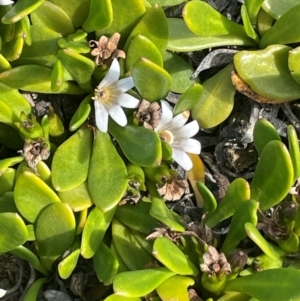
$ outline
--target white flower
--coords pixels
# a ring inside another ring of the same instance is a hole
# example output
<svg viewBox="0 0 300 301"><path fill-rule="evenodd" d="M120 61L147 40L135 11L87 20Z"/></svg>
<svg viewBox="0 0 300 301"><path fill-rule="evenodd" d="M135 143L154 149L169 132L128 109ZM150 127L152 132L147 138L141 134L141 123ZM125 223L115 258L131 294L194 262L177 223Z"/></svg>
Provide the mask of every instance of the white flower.
<svg viewBox="0 0 300 301"><path fill-rule="evenodd" d="M121 106L128 108L137 108L139 104L139 100L128 94L124 93L134 87L134 83L132 77L128 77L120 80L118 80L120 75L120 66L118 60L114 59L108 72L101 82L99 84L95 90L95 96L91 98L94 98L96 124L100 131L107 132L108 124L108 116L110 115L113 120L121 126L125 126L127 123L127 118Z"/></svg>
<svg viewBox="0 0 300 301"><path fill-rule="evenodd" d="M10 0L0 0L0 6L6 6L12 4L14 4L14 2Z"/></svg>
<svg viewBox="0 0 300 301"><path fill-rule="evenodd" d="M186 170L192 169L193 164L190 158L187 153L200 154L201 149L201 145L199 141L189 138L196 134L199 130L199 126L196 120L193 121L185 125L189 117L189 111L185 111L177 115L173 119L173 112L171 106L165 101L161 99L161 106L162 112L161 119L159 124L155 130L163 141L167 142L171 146L172 150L172 156L175 161Z"/></svg>

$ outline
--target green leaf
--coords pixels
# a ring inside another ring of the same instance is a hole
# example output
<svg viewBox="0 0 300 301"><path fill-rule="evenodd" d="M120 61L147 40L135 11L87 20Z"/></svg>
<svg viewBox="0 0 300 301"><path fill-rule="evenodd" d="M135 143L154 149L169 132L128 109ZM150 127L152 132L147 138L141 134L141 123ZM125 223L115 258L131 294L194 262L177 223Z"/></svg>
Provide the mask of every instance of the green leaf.
<svg viewBox="0 0 300 301"><path fill-rule="evenodd" d="M7 24L15 23L24 17L28 15L36 9L41 5L42 5L45 0L24 0L22 1L16 2L12 8L6 13L2 19L1 18L2 23Z"/></svg>
<svg viewBox="0 0 300 301"><path fill-rule="evenodd" d="M151 5L155 5L156 3L156 5L165 6L174 6L182 3L186 1L187 0L147 0Z"/></svg>
<svg viewBox="0 0 300 301"><path fill-rule="evenodd" d="M91 162L88 177L88 185L91 197L97 207L105 212L115 207L120 201L126 190L128 182L127 177L127 170L123 160L121 158L112 142L108 133L104 133L97 130L96 136L93 143L93 148Z"/></svg>
<svg viewBox="0 0 300 301"><path fill-rule="evenodd" d="M79 256L80 256L80 246L79 241L75 241L75 243L73 244L71 253L64 258L58 265L58 270L59 276L63 279L68 279L71 275L77 265Z"/></svg>
<svg viewBox="0 0 300 301"><path fill-rule="evenodd" d="M111 0L91 0L90 3L90 8L89 13L87 18L83 24L82 27L86 32L90 32L106 28L110 26L113 20L113 14Z"/></svg>
<svg viewBox="0 0 300 301"><path fill-rule="evenodd" d="M0 100L0 122L4 123L11 126L14 126L14 123L18 121L18 119L13 113L9 106L4 103L4 102Z"/></svg>
<svg viewBox="0 0 300 301"><path fill-rule="evenodd" d="M246 6L244 5L242 5L241 10L241 16L243 21L244 27L244 29L247 35L258 43L259 39L251 23L249 14Z"/></svg>
<svg viewBox="0 0 300 301"><path fill-rule="evenodd" d="M276 251L274 246L271 245L273 244L268 243L256 227L257 226L247 221L244 225L245 230L248 236L269 258L276 262L280 261L280 256L278 252Z"/></svg>
<svg viewBox="0 0 300 301"><path fill-rule="evenodd" d="M300 42L300 23L298 22L300 17L300 3L287 10L278 20L264 35L260 41L259 48L264 48L272 44L287 44Z"/></svg>
<svg viewBox="0 0 300 301"><path fill-rule="evenodd" d="M60 202L51 204L41 211L38 217L36 225L36 238L38 249L39 254L42 256L53 257L57 257L63 254L72 244L74 240L75 236L75 230L76 224L74 215L70 207L66 204Z"/></svg>
<svg viewBox="0 0 300 301"><path fill-rule="evenodd" d="M74 131L78 129L86 120L91 110L90 102L91 100L92 94L87 95L80 104L72 118L70 122L69 129L70 131Z"/></svg>
<svg viewBox="0 0 300 301"><path fill-rule="evenodd" d="M265 11L275 19L279 19L283 14L291 8L295 6L300 3L300 1L298 0L287 0L283 1L271 0L267 0L263 1L262 7L264 10ZM248 0L250 1L252 0Z"/></svg>
<svg viewBox="0 0 300 301"><path fill-rule="evenodd" d="M23 148L24 144L24 140L20 137L19 132L19 131L14 128L10 120L10 126L3 123L0 120L0 143L4 146L15 150L19 150ZM3 111L0 110L1 114ZM0 101L0 105L1 107L1 103ZM12 110L8 111L11 112L11 111ZM0 119L1 120L2 116Z"/></svg>
<svg viewBox="0 0 300 301"><path fill-rule="evenodd" d="M259 202L260 204L260 208L264 211L279 203L287 194L293 183L294 174L292 161L288 151L284 144L280 141L275 140L271 141L264 147L257 165L255 171L251 184L251 198ZM270 175L270 171L272 171L271 177Z"/></svg>
<svg viewBox="0 0 300 301"><path fill-rule="evenodd" d="M274 20L273 18L262 9L260 9L257 18L257 23L258 31L261 37L272 27Z"/></svg>
<svg viewBox="0 0 300 301"><path fill-rule="evenodd" d="M183 20L178 18L168 18L169 36L168 42L167 49L171 51L181 52L198 51L209 48L214 47L236 45L257 46L256 42L245 35L229 34L225 35L211 36L198 36L191 32Z"/></svg>
<svg viewBox="0 0 300 301"><path fill-rule="evenodd" d="M228 117L231 112L233 108L234 102L234 98L236 91L233 85L232 85L230 76L233 66L230 64L215 75L208 79L203 85L203 92L200 98L197 102L192 109L192 117L197 120L200 126L205 129L214 127L224 121Z"/></svg>
<svg viewBox="0 0 300 301"><path fill-rule="evenodd" d="M151 203L140 200L135 206L128 204L123 205L118 207L115 216L117 219L128 227L135 230L145 234L149 234L154 228L159 227L159 223L153 219L153 217L149 215L150 210L151 206Z"/></svg>
<svg viewBox="0 0 300 301"><path fill-rule="evenodd" d="M62 203L54 191L37 176L32 172L26 170L20 174L17 179L14 192L15 200L17 208L24 218L26 218L29 222L34 223L36 219L43 209L49 205L55 203Z"/></svg>
<svg viewBox="0 0 300 301"><path fill-rule="evenodd" d="M68 15L71 20L73 24L74 28L79 28L87 18L89 12L90 2L89 0L81 0L83 1L73 0L64 1L58 0L48 0L51 2L57 5L62 8L64 12Z"/></svg>
<svg viewBox="0 0 300 301"><path fill-rule="evenodd" d="M10 61L17 60L20 56L21 55L24 43L24 39L23 36L25 35L21 22L19 22L15 24L14 31L14 35L12 39L8 42L3 44L3 46L1 50L2 55L8 60Z"/></svg>
<svg viewBox="0 0 300 301"><path fill-rule="evenodd" d="M81 255L85 258L90 258L94 256L100 245L107 229L111 223L111 221L115 212L116 208L113 208L109 211L104 212L95 206L89 214L84 226L83 231L81 245Z"/></svg>
<svg viewBox="0 0 300 301"><path fill-rule="evenodd" d="M23 161L24 158L22 156L18 156L16 157L12 157L0 160L0 177L9 167L19 163Z"/></svg>
<svg viewBox="0 0 300 301"><path fill-rule="evenodd" d="M159 268L134 271L125 272L118 274L115 278L113 282L113 287L116 294L121 296L128 297L139 297L147 295L167 279L174 275L174 273L164 267L159 267Z"/></svg>
<svg viewBox="0 0 300 301"><path fill-rule="evenodd" d="M155 241L153 247L153 254L157 260L158 260L165 266L176 274L183 275L191 275L196 276L200 273L198 269L185 255L175 244L168 239L164 237L158 237Z"/></svg>
<svg viewBox="0 0 300 301"><path fill-rule="evenodd" d="M193 0L188 2L185 6L182 12L183 17L186 24L191 31L196 35L203 37L218 36L218 35L235 34L239 35L243 37L247 36L245 32L244 27L228 19L216 10L210 5L202 1Z"/></svg>
<svg viewBox="0 0 300 301"><path fill-rule="evenodd" d="M257 220L257 211L259 207L259 203L253 200L249 200L245 202L242 202L237 208L232 218L229 231L222 246L221 251L227 254L232 250L237 247L241 240L248 236L243 225L248 222L256 226Z"/></svg>
<svg viewBox="0 0 300 301"><path fill-rule="evenodd" d="M141 246L132 233L130 229L115 219L113 219L112 224L112 235L113 243L117 252L122 260L128 268L130 270L138 270L143 268L147 264L153 261L154 258Z"/></svg>
<svg viewBox="0 0 300 301"><path fill-rule="evenodd" d="M212 193L204 183L198 181L196 185L197 185L197 188L203 199L203 209L204 213L207 213L212 212L216 209L217 205L217 202L213 194Z"/></svg>
<svg viewBox="0 0 300 301"><path fill-rule="evenodd" d="M23 301L27 301L36 300L38 297L39 292L44 284L48 281L48 279L44 277L42 278L40 278L34 281L35 282L31 284L26 293L24 297Z"/></svg>
<svg viewBox="0 0 300 301"><path fill-rule="evenodd" d="M289 147L289 151L293 165L294 173L294 180L295 182L300 175L300 152L298 139L297 134L295 128L291 125L289 125L287 129L288 139Z"/></svg>
<svg viewBox="0 0 300 301"><path fill-rule="evenodd" d="M164 54L167 46L168 38L168 28L167 19L164 12L163 8L157 5L155 5L148 9L142 18L133 30L130 35L127 41L125 46L125 50L126 50L130 41L135 37L139 35L142 35L149 39L157 47L162 57Z"/></svg>
<svg viewBox="0 0 300 301"><path fill-rule="evenodd" d="M175 92L176 93L182 93L186 92L189 87L193 86L194 82L194 81L190 80L190 78L193 74L194 70L190 64L189 64L179 56L177 54L169 52L166 52L164 56L164 67L166 71L170 74L172 80L171 91ZM198 77L195 81L195 82L199 82Z"/></svg>
<svg viewBox="0 0 300 301"><path fill-rule="evenodd" d="M167 226L173 231L181 232L185 231L185 229L182 225L180 221L180 219L178 215L170 210L166 205L163 199L158 197L153 197L152 199L152 203L150 211L150 215L154 218L159 221L163 224Z"/></svg>
<svg viewBox="0 0 300 301"><path fill-rule="evenodd" d="M17 118L20 118L20 113L23 112L27 115L27 114L31 113L32 109L32 108L28 101L23 95L19 93L17 89L14 89L0 82L0 100L10 107L10 108L14 114Z"/></svg>
<svg viewBox="0 0 300 301"><path fill-rule="evenodd" d="M162 56L156 45L148 38L140 34L139 34L132 39L129 44L128 49L126 53L126 62L125 60L127 70L130 71L133 64L138 60L143 57L161 67L163 67L163 61Z"/></svg>
<svg viewBox="0 0 300 301"><path fill-rule="evenodd" d="M129 5L124 5L124 0L113 0L112 3L113 17L113 21L110 26L96 31L96 36L99 37L102 35L111 35L116 32L120 33L121 37L119 44L123 46L127 38L137 24L140 20L146 11L143 0L131 0Z"/></svg>
<svg viewBox="0 0 300 301"><path fill-rule="evenodd" d="M38 26L46 27L50 29L63 35L66 35L74 32L75 30L73 26L72 22L67 14L59 6L48 1L43 2L35 11L30 14L31 23Z"/></svg>
<svg viewBox="0 0 300 301"><path fill-rule="evenodd" d="M66 203L71 207L74 212L77 212L88 208L92 206L93 202L90 195L88 190L88 186L87 182L85 182L75 188L65 191L58 192L58 194L62 202Z"/></svg>
<svg viewBox="0 0 300 301"><path fill-rule="evenodd" d="M212 228L220 222L225 219L233 215L236 210L241 203L249 200L250 196L250 190L249 183L245 179L241 178L237 178L230 184L222 200L218 205L216 209L207 215L205 219L205 224Z"/></svg>
<svg viewBox="0 0 300 301"><path fill-rule="evenodd" d="M278 100L279 103L300 98L300 85L295 82L290 73L288 66L288 59L290 47L283 45L272 45L263 50L251 51L241 51L234 56L234 65L239 76L257 93L264 96Z"/></svg>
<svg viewBox="0 0 300 301"><path fill-rule="evenodd" d="M109 248L102 242L99 247L97 251L93 257L93 261L95 272L96 270L97 277L100 282L104 282L102 283L106 286L111 285L114 278L117 273L119 265L117 258L110 248Z"/></svg>
<svg viewBox="0 0 300 301"><path fill-rule="evenodd" d="M62 144L59 146L54 155L52 163L52 179L53 187L58 191L65 191L73 189L77 187L85 182L87 178L88 174L91 156L92 146L92 131L88 130L79 130Z"/></svg>
<svg viewBox="0 0 300 301"><path fill-rule="evenodd" d="M193 83L180 97L175 105L173 112L174 116L186 110L190 110L200 99L203 92L203 86L197 83Z"/></svg>
<svg viewBox="0 0 300 301"><path fill-rule="evenodd" d="M104 299L104 301L141 301L141 298L135 297L126 297L113 294Z"/></svg>
<svg viewBox="0 0 300 301"><path fill-rule="evenodd" d="M0 73L0 81L9 86L13 88L32 92L45 93L57 93L78 94L82 94L83 92L80 88L72 83L64 82L60 90L58 91L51 91L51 75L52 71L48 68L42 66L34 65L23 65Z"/></svg>
<svg viewBox="0 0 300 301"><path fill-rule="evenodd" d="M11 191L13 191L15 182L16 170L12 168L8 168L3 172L1 173L0 178L0 196L4 195L4 193ZM1 208L0 210L1 212Z"/></svg>
<svg viewBox="0 0 300 301"><path fill-rule="evenodd" d="M117 125L114 121L110 120L109 125L109 132L112 134L119 144L124 154L131 163L144 167L150 167L157 166L160 164L162 156L161 144L159 136L153 131L140 126L128 125L124 127Z"/></svg>
<svg viewBox="0 0 300 301"><path fill-rule="evenodd" d="M300 84L300 67L299 63L300 59L300 47L296 47L296 48L290 50L288 56L288 67L290 71L291 75L295 81L299 84Z"/></svg>
<svg viewBox="0 0 300 301"><path fill-rule="evenodd" d="M157 101L161 99L166 97L167 93L170 91L171 87L172 80L170 74L166 70L145 58L141 58L135 62L132 66L131 71L132 77L136 88L143 98L144 98L151 102L153 101Z"/></svg>
<svg viewBox="0 0 300 301"><path fill-rule="evenodd" d="M171 277L166 280L155 289L162 300L174 300L174 298L181 301L188 301L190 300L188 292L188 287L192 286L193 285L195 281L191 278L178 275L176 275Z"/></svg>
<svg viewBox="0 0 300 301"><path fill-rule="evenodd" d="M300 271L296 269L290 268L280 268L276 269L267 270L247 276L238 278L228 281L224 291L226 292L233 291L241 292L249 295L261 301L272 301L276 300L287 301L293 300L294 301L300 301L300 292L297 288L300 280Z"/></svg>
<svg viewBox="0 0 300 301"><path fill-rule="evenodd" d="M257 151L259 156L260 156L264 148L267 144L269 142L273 140L276 140L281 141L281 139L278 133L275 128L268 120L264 119L259 119L255 124L253 132L254 145Z"/></svg>
<svg viewBox="0 0 300 301"><path fill-rule="evenodd" d="M23 220L17 213L9 212L0 213L0 253L5 253L10 251L25 243L28 238L28 232L25 224Z"/></svg>
<svg viewBox="0 0 300 301"><path fill-rule="evenodd" d="M245 5L247 9L249 16L250 19L252 24L256 24L258 22L256 22L257 20L256 19L261 6L265 1L263 0L245 0Z"/></svg>
<svg viewBox="0 0 300 301"><path fill-rule="evenodd" d="M63 65L82 89L88 92L92 91L91 81L91 77L95 69L95 65L93 61L80 54L75 52L68 49L62 49L64 50L59 50L57 54L57 58L60 59Z"/></svg>

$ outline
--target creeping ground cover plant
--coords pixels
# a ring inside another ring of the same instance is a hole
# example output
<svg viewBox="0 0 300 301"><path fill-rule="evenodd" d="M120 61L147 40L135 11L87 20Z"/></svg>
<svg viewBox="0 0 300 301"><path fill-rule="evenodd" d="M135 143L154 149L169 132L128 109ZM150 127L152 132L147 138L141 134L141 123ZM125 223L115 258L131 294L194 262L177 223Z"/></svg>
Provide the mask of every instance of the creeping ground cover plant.
<svg viewBox="0 0 300 301"><path fill-rule="evenodd" d="M300 275L299 248L300 226L299 192L300 166L299 131L300 63L300 2L296 0L207 1L161 0L0 0L0 300L74 300L137 301L141 300L216 301L281 301L300 300Z"/></svg>

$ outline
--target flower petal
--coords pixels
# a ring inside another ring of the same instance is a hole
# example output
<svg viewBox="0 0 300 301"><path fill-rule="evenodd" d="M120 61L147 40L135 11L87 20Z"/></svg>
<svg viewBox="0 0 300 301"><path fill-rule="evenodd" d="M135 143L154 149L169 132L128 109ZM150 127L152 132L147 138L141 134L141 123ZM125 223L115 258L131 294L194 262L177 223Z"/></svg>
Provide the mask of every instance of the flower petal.
<svg viewBox="0 0 300 301"><path fill-rule="evenodd" d="M119 63L117 59L113 59L112 63L109 70L98 86L102 88L103 87L111 85L118 81L118 80L120 76L120 67Z"/></svg>
<svg viewBox="0 0 300 301"><path fill-rule="evenodd" d="M200 142L195 139L191 139L187 138L189 139L182 139L178 141L173 141L175 142L171 145L172 147L172 148L180 150L186 152L196 154L200 154L201 150L201 146ZM175 139L177 138L176 136Z"/></svg>
<svg viewBox="0 0 300 301"><path fill-rule="evenodd" d="M186 112L187 113L181 113L175 116L172 120L170 124L170 129L171 133L173 128L176 129L182 128L182 126L184 126L188 119L190 114Z"/></svg>
<svg viewBox="0 0 300 301"><path fill-rule="evenodd" d="M121 126L124 127L127 123L127 118L122 108L118 105L114 105L109 108L109 114L113 120Z"/></svg>
<svg viewBox="0 0 300 301"><path fill-rule="evenodd" d="M115 84L115 86L120 92L125 92L133 88L134 87L134 83L132 77L129 77L121 79Z"/></svg>
<svg viewBox="0 0 300 301"><path fill-rule="evenodd" d="M9 0L0 0L0 6L8 6L6 5L14 4L14 2Z"/></svg>
<svg viewBox="0 0 300 301"><path fill-rule="evenodd" d="M99 130L103 132L107 132L108 124L108 112L106 108L102 105L102 103L96 100L95 102L94 100L95 112L95 116L96 124Z"/></svg>
<svg viewBox="0 0 300 301"><path fill-rule="evenodd" d="M174 136L179 139L184 138L188 138L193 136L198 133L199 129L199 125L197 121L195 120L185 125L176 131L173 131Z"/></svg>
<svg viewBox="0 0 300 301"><path fill-rule="evenodd" d="M175 149L173 149L172 157L180 166L186 170L190 170L193 166L193 164L190 158L185 152Z"/></svg>
<svg viewBox="0 0 300 301"><path fill-rule="evenodd" d="M155 131L158 131L169 128L168 127L168 124L172 121L173 115L173 111L171 107L167 101L163 100L161 100L161 110L162 110L160 122Z"/></svg>
<svg viewBox="0 0 300 301"><path fill-rule="evenodd" d="M139 105L140 101L136 98L130 95L125 93L121 93L118 98L117 101L118 104L123 107L128 108L137 108Z"/></svg>

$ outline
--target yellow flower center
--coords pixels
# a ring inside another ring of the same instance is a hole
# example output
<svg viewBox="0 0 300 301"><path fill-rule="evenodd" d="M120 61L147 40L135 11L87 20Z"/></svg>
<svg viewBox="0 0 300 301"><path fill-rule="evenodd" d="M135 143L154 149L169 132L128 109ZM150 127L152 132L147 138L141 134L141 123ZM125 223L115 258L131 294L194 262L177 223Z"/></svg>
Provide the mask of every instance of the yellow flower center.
<svg viewBox="0 0 300 301"><path fill-rule="evenodd" d="M173 135L170 131L166 130L162 132L159 135L161 139L162 140L167 143L170 144L172 144L174 140L174 136Z"/></svg>
<svg viewBox="0 0 300 301"><path fill-rule="evenodd" d="M105 104L108 104L109 103L110 93L108 89L95 89L95 95L97 99L101 102Z"/></svg>

